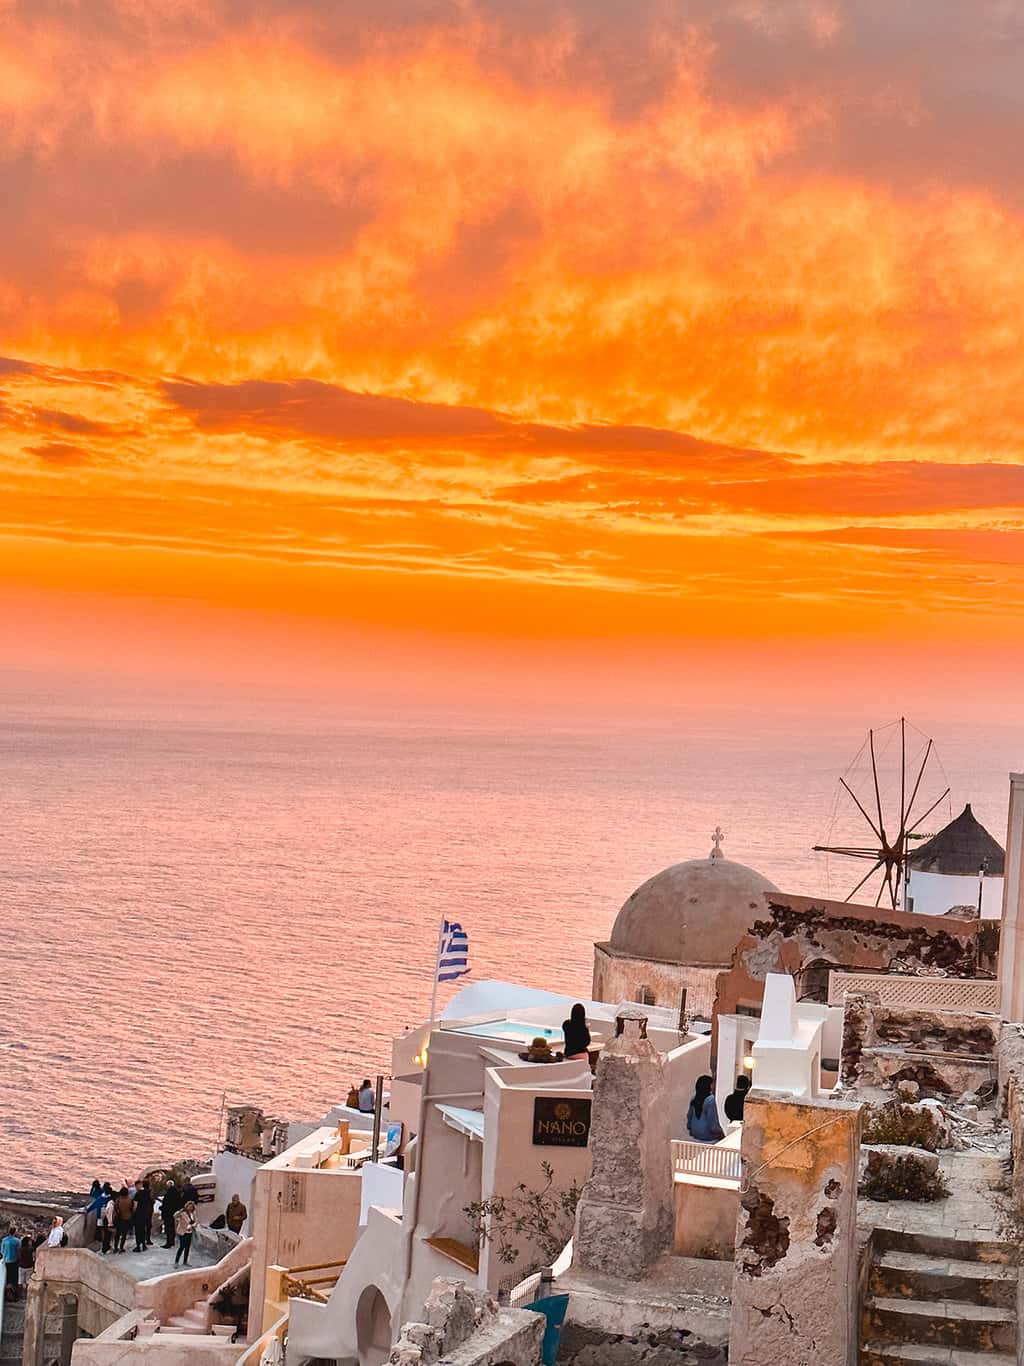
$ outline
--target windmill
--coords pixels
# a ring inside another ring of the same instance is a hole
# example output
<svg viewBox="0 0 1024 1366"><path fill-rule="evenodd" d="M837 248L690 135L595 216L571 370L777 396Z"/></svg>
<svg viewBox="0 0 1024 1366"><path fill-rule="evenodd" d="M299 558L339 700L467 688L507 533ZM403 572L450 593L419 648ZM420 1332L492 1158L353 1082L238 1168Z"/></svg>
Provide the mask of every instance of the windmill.
<svg viewBox="0 0 1024 1366"><path fill-rule="evenodd" d="M950 789L932 740L902 718L885 727L871 730L844 776L840 778L827 843L813 846L815 851L870 864L868 870L844 900L851 901L875 876L880 875L873 905L879 906L883 899L897 910L912 840L928 838L919 828L949 795ZM839 824L851 839L845 844L834 838ZM915 752L908 758L908 725ZM866 824L871 838L863 832Z"/></svg>

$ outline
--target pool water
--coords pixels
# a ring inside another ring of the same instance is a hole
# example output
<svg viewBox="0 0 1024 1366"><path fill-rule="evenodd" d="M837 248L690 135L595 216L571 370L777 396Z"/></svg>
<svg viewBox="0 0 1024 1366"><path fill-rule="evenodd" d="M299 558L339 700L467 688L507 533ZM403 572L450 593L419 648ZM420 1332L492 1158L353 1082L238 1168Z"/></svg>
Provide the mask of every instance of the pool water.
<svg viewBox="0 0 1024 1366"><path fill-rule="evenodd" d="M556 1028L504 1020L458 1027L454 1032L478 1035L519 1043L528 1046L534 1038L544 1038L551 1043L564 1041L562 1031Z"/></svg>

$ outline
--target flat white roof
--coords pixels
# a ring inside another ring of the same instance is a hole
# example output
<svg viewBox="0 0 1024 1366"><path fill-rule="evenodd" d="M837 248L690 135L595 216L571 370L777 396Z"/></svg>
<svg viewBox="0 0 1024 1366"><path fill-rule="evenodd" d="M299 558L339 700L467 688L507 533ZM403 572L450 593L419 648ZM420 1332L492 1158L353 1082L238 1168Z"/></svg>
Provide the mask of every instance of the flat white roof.
<svg viewBox="0 0 1024 1366"><path fill-rule="evenodd" d="M484 1135L484 1111L442 1104L438 1104L437 1108L441 1113L446 1124L460 1132L477 1141L483 1141Z"/></svg>

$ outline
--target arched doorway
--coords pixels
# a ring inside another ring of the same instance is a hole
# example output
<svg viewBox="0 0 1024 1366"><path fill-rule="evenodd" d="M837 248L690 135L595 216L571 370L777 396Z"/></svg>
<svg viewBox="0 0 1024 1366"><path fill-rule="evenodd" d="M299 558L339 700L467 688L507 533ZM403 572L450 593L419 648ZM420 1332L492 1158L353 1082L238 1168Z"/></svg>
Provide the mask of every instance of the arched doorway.
<svg viewBox="0 0 1024 1366"><path fill-rule="evenodd" d="M356 1317L357 1344L360 1366L383 1366L390 1356L392 1331L390 1310L382 1293L375 1285L369 1285L363 1291L357 1304Z"/></svg>

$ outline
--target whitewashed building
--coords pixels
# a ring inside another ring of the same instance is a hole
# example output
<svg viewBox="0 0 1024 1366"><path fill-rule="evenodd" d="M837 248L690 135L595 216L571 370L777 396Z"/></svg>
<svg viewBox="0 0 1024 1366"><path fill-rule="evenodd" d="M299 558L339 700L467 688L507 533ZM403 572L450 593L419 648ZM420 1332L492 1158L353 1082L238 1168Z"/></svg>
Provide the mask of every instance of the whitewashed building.
<svg viewBox="0 0 1024 1366"><path fill-rule="evenodd" d="M982 919L999 920L1002 910L1005 854L1003 848L975 817L969 802L955 819L909 856L905 890L905 906L908 911L932 915L942 915L956 908L974 908Z"/></svg>

